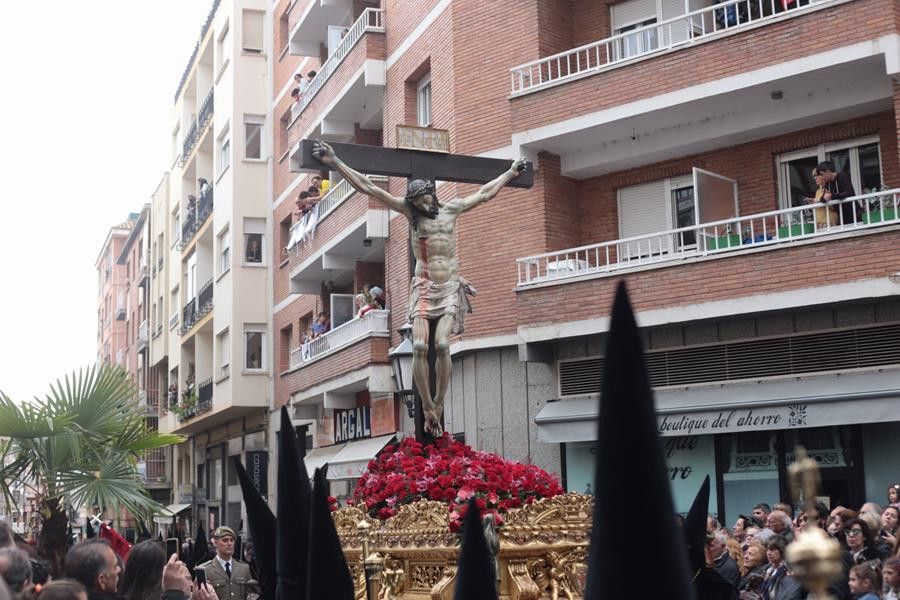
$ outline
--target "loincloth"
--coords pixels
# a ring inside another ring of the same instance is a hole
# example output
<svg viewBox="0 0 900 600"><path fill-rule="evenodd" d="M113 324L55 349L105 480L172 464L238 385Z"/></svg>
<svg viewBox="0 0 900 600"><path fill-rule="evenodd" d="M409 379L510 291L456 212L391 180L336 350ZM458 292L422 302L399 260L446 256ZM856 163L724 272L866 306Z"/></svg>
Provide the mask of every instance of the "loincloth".
<svg viewBox="0 0 900 600"><path fill-rule="evenodd" d="M427 279L417 277L413 277L410 286L410 292L407 318L410 323L416 318L437 319L445 315L452 315L454 319L453 333L458 334L464 332L464 321L466 313L473 312L467 295L475 295L475 289L464 278L439 284Z"/></svg>

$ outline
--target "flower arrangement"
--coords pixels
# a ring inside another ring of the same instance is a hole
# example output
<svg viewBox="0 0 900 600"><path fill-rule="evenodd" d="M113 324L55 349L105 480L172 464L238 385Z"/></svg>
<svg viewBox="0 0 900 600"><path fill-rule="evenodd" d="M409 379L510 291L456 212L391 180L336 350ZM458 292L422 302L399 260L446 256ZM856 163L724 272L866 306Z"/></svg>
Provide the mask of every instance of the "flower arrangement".
<svg viewBox="0 0 900 600"><path fill-rule="evenodd" d="M411 438L405 438L401 443L387 446L368 466L368 470L359 478L353 497L349 502L363 508L372 517L386 519L396 514L400 506L423 499L447 502L450 513L451 530L458 530L467 512L469 499L474 497L477 505L482 511L495 514L498 523L502 522L502 513L531 503L537 499L555 496L564 492L555 478L540 468L511 461L490 453L477 451L445 434L432 444L426 446Z"/></svg>

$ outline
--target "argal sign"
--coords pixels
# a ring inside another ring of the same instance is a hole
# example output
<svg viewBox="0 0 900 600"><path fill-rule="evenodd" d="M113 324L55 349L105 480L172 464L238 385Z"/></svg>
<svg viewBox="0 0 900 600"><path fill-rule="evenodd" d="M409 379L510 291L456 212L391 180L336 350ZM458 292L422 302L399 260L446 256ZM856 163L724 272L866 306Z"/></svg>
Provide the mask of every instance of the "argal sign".
<svg viewBox="0 0 900 600"><path fill-rule="evenodd" d="M347 410L334 410L335 443L346 442L371 437L371 415L369 405Z"/></svg>

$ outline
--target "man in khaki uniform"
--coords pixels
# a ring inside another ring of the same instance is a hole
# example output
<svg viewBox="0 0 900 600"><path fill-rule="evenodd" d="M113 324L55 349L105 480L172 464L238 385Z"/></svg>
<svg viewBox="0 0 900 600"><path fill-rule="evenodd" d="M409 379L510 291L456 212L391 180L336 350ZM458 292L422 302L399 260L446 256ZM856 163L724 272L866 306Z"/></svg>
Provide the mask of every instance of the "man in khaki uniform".
<svg viewBox="0 0 900 600"><path fill-rule="evenodd" d="M249 591L248 584L251 579L251 572L248 564L233 558L235 538L235 532L230 528L223 525L214 530L212 537L213 543L216 550L216 556L211 560L198 566L205 568L208 583L212 586L219 600L247 600Z"/></svg>

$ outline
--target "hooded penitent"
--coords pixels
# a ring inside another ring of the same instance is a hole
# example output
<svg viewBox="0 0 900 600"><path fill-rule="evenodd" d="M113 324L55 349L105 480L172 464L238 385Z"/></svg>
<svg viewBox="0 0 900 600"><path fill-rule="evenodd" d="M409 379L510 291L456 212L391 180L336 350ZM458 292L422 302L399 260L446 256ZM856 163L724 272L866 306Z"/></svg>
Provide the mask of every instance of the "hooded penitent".
<svg viewBox="0 0 900 600"><path fill-rule="evenodd" d="M706 564L706 546L710 538L706 531L710 490L710 480L707 474L700 488L683 523L683 532L688 552L689 563L692 576L692 581L698 600L730 600L738 598L737 591L733 585L712 567Z"/></svg>
<svg viewBox="0 0 900 600"><path fill-rule="evenodd" d="M307 599L354 600L354 585L331 514L327 491L326 468L316 469L309 523L309 539Z"/></svg>
<svg viewBox="0 0 900 600"><path fill-rule="evenodd" d="M260 600L274 600L276 589L276 542L277 530L275 517L266 502L261 496L250 480L239 458L235 457L234 462L246 506L249 532L254 544L255 566L260 585Z"/></svg>
<svg viewBox="0 0 900 600"><path fill-rule="evenodd" d="M690 582L684 542L676 524L663 451L659 438L654 403L645 368L641 339L624 284L620 283L616 292L606 350L600 407L595 472L595 500L585 600L635 597L645 593L648 597L656 595L672 600L688 600L694 597ZM646 560L648 539L652 539L652 555L666 558L654 563L649 581ZM633 515L641 515L642 525L639 532L634 526Z"/></svg>
<svg viewBox="0 0 900 600"><path fill-rule="evenodd" d="M460 551L457 563L457 570L453 600L498 600L494 567L494 563L486 542L478 508L474 498L469 501L468 509L463 526Z"/></svg>
<svg viewBox="0 0 900 600"><path fill-rule="evenodd" d="M279 438L277 514L276 524L277 528L277 575L276 596L277 600L304 600L307 586L307 572L305 568L308 562L309 518L311 489L305 465L298 453L296 434L291 423L287 407L281 407L281 426Z"/></svg>

